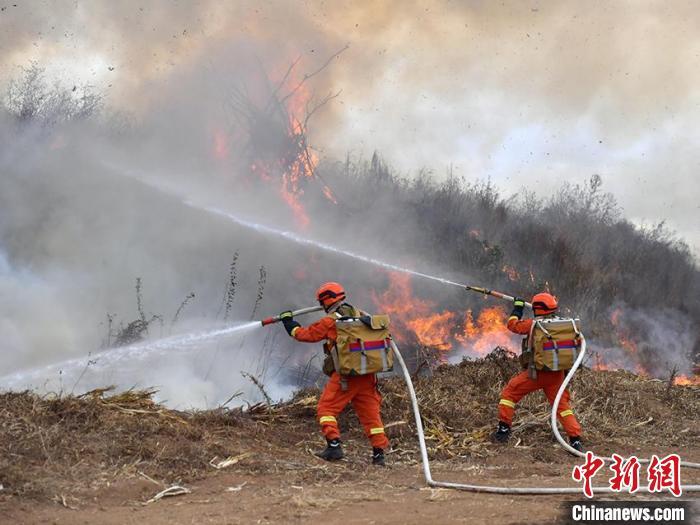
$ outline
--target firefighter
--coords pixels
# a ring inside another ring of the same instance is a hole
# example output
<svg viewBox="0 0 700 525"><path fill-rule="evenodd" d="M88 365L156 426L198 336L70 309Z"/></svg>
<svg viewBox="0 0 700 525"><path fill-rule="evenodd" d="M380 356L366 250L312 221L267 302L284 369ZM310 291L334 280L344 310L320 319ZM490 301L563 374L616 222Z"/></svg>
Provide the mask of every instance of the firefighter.
<svg viewBox="0 0 700 525"><path fill-rule="evenodd" d="M354 317L358 315L365 319L369 319L368 315L345 303L346 295L342 286L334 281L321 285L316 294L317 299L328 315L304 328L294 319L291 311L283 312L280 317L289 335L298 341L311 343L325 341L324 347L327 357L324 371L328 372L332 371L319 400L317 408L317 414L321 430L327 441L327 448L316 455L328 461L341 460L343 455L337 418L346 406L351 402L373 448L372 455L372 464L385 466L385 451L389 445L380 415L381 396L377 388L376 374L371 374L352 376L342 376L336 371L327 368L330 350L334 347L337 340L336 319L343 316Z"/></svg>
<svg viewBox="0 0 700 525"><path fill-rule="evenodd" d="M497 429L491 436L493 442L504 443L508 441L511 431L511 426L516 404L526 395L537 390L543 390L550 404L554 402L557 393L565 377L565 371L557 371L537 370L535 375L527 368L535 366L531 363L523 363L524 370L510 380L502 392L499 404L499 420ZM522 319L525 303L523 299L515 298L513 310L507 322L507 328L514 333L528 336L536 319L554 318L558 308L557 298L548 293L543 292L535 295L532 299L532 303L535 319ZM569 393L567 389L560 400L558 418L569 438L570 444L574 449L583 452L583 445L581 439L581 428L571 408Z"/></svg>

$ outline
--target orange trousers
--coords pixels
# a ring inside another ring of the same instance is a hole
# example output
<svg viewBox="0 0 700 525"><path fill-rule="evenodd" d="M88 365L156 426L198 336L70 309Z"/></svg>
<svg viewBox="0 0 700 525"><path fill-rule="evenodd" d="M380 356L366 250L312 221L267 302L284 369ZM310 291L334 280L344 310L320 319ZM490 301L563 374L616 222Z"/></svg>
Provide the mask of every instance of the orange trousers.
<svg viewBox="0 0 700 525"><path fill-rule="evenodd" d="M317 413L324 436L328 439L340 438L339 426L336 419L346 406L351 403L373 447L385 449L389 447L389 442L385 434L380 414L381 396L377 389L377 380L374 374L360 376L346 377L347 385L347 390L342 390L341 379L338 373L334 372L327 383L320 397L317 409Z"/></svg>
<svg viewBox="0 0 700 525"><path fill-rule="evenodd" d="M516 405L525 395L537 390L543 390L550 404L554 402L557 392L562 383L565 376L563 371L556 372L550 371L538 371L536 381L530 378L526 369L511 379L502 392L499 404L499 420L511 425ZM581 428L570 406L570 396L568 390L565 390L560 401L558 418L569 437L581 437Z"/></svg>

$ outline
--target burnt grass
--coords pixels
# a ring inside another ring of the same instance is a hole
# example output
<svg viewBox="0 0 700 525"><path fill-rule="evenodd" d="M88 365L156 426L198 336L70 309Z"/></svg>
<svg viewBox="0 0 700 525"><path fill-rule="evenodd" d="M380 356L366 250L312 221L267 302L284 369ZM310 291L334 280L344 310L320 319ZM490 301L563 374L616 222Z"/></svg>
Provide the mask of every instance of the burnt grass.
<svg viewBox="0 0 700 525"><path fill-rule="evenodd" d="M102 388L80 396L37 395L28 391L0 393L0 482L5 496L43 498L81 488L105 486L117 480L139 476L169 483L194 481L216 471L212 465L225 458L236 457L236 468L253 473L276 468L322 445L314 416L319 390L300 390L289 401L271 406L260 404L243 408L223 408L201 411L173 411L153 402L154 390L117 392ZM582 368L572 384L573 406L584 429L586 442L600 452L634 452L641 442L646 447L682 450L684 446L700 441L700 431L693 420L700 411L700 389L696 386L676 386L660 380L640 377L626 371L597 371ZM456 365L442 365L415 379L431 457L449 466L450 460L468 457L481 462L502 451L487 441L494 426L499 393L507 380L520 369L510 353L498 349L484 359L466 360ZM383 419L393 446L391 462L418 462L417 445L408 394L401 378L393 377L380 382L384 398ZM519 405L510 447L553 443L548 424L549 408L541 393L526 397ZM339 419L346 443L358 443L357 449L366 444L354 412L347 409ZM541 446L532 446L533 460L541 460Z"/></svg>

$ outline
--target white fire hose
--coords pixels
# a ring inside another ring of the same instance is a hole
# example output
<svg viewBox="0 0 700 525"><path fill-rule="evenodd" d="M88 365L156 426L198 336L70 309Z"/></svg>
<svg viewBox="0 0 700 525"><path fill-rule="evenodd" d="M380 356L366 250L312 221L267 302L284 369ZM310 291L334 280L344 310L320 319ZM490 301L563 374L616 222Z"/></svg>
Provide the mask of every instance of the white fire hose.
<svg viewBox="0 0 700 525"><path fill-rule="evenodd" d="M423 428L416 395L410 375L403 359L395 343L392 340L392 346L397 360L400 366L409 391L420 449L424 478L429 487L445 488L475 492L502 494L538 495L549 494L581 494L583 490L579 487L502 487L466 484L436 481L432 478ZM581 351L571 370L567 374L558 392L552 407L551 424L555 437L566 450L578 456L585 456L585 454L573 449L562 437L557 427L556 414L562 395L582 361L586 348L586 343L582 336ZM686 492L700 492L700 485L684 485L681 489ZM609 487L593 487L594 493L616 493ZM698 463L681 462L682 466L693 468L700 468ZM640 485L639 492L648 492L648 488ZM611 462L613 458L603 457L601 459ZM640 460L640 462L648 463L648 460Z"/></svg>

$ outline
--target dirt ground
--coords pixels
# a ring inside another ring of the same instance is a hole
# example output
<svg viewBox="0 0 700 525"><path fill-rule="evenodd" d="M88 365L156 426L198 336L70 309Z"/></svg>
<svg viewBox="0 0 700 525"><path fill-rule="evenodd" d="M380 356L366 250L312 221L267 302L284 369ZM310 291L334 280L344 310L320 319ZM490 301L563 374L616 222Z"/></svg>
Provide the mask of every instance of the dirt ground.
<svg viewBox="0 0 700 525"><path fill-rule="evenodd" d="M169 524L210 523L223 524L314 523L320 521L330 524L380 523L385 524L470 523L480 524L560 523L562 519L561 503L568 500L580 500L581 496L518 496L479 494L425 487L419 464L392 464L392 454L386 469L368 465L363 441L353 440L347 443L348 460L329 465L310 454L309 443L302 443L281 456L278 452L268 459L257 455L242 459L238 464L211 473L200 480L184 484L192 493L161 499L151 503L145 503L166 486L140 473L92 488L87 487L41 500L7 496L0 498L0 522L30 524ZM529 486L573 486L569 473L576 460L557 448L553 443L545 443L540 450L510 446L500 449L500 453L483 462L460 458L433 463L433 476L436 480L498 485ZM685 469L683 483L700 483L700 471ZM700 447L682 451L686 459L700 460ZM533 460L533 454L548 459ZM615 499L631 499L628 494ZM611 498L597 495L596 500ZM604 476L598 483L606 484ZM648 495L634 498L649 499Z"/></svg>
<svg viewBox="0 0 700 525"><path fill-rule="evenodd" d="M351 409L339 417L347 459L331 465L312 455L325 444L318 432L315 411L319 390L300 391L290 400L278 405L188 412L172 411L152 401L152 391L115 393L105 389L80 396L40 396L25 392L0 394L0 524L46 524L315 523L338 524L381 523L412 524L453 523L524 524L562 523L562 502L584 499L580 496L519 496L478 494L426 487L420 466L415 427L403 382L393 378L382 383L384 424L393 448L384 468L369 465L370 448ZM530 396L520 403L511 443L504 446L489 443L500 388L518 367L506 354L481 360L437 368L430 376L416 379L433 474L435 480L497 486L577 487L571 479L572 467L582 462L562 450L552 438L548 422L550 409L542 395ZM639 377L629 373L582 370L573 383L574 408L582 424L586 446L600 454L644 457L677 453L686 461L700 462L700 388ZM191 492L149 502L156 494L176 484ZM682 469L682 484L700 484L700 469ZM595 485L606 486L611 471L603 470L595 477ZM640 482L646 484L646 468L641 469ZM696 492L682 497L698 502ZM226 467L217 469L223 459L231 459ZM633 499L649 499L648 495L638 494Z"/></svg>

